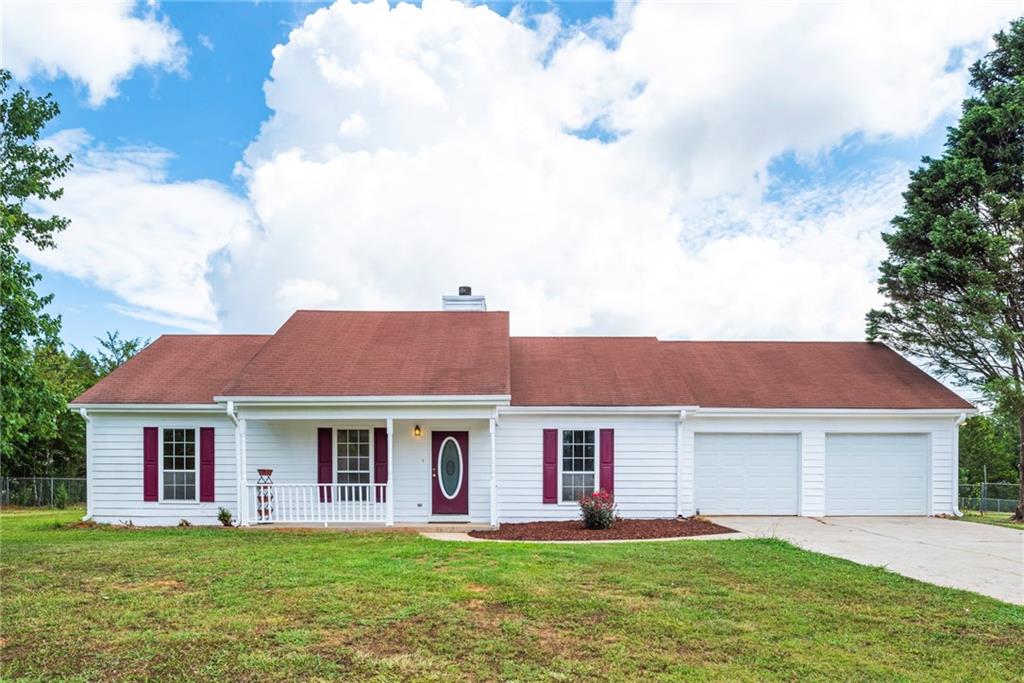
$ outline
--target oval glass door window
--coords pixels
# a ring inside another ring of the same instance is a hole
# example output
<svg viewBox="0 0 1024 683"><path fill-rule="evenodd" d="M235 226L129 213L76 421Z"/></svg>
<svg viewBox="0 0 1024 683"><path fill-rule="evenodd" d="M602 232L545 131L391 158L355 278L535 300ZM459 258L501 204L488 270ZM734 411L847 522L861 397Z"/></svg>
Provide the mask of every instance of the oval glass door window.
<svg viewBox="0 0 1024 683"><path fill-rule="evenodd" d="M449 437L442 444L438 457L438 473L442 495L449 499L454 499L461 489L463 474L461 451L455 439Z"/></svg>

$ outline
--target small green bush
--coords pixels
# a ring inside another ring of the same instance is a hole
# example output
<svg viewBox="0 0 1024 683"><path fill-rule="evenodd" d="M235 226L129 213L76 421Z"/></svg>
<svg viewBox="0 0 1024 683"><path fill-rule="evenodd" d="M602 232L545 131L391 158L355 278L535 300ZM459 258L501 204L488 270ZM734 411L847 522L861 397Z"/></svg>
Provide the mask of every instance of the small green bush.
<svg viewBox="0 0 1024 683"><path fill-rule="evenodd" d="M65 484L61 483L55 488L54 495L53 506L58 509L65 509L68 503L69 495Z"/></svg>
<svg viewBox="0 0 1024 683"><path fill-rule="evenodd" d="M233 524L232 514L231 511L224 507L220 507L218 511L217 519L221 522L223 526L227 527L231 527Z"/></svg>
<svg viewBox="0 0 1024 683"><path fill-rule="evenodd" d="M582 521L586 528L595 530L612 528L618 518L617 511L613 494L599 489L590 495L584 496L579 500Z"/></svg>
<svg viewBox="0 0 1024 683"><path fill-rule="evenodd" d="M10 492L10 504L14 506L28 507L36 504L34 489L31 486L23 485Z"/></svg>

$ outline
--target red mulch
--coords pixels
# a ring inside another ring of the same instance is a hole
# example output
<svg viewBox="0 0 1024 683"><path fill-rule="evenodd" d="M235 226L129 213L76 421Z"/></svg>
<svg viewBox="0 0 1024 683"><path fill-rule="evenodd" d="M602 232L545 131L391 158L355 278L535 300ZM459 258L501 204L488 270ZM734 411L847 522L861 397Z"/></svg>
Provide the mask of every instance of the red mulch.
<svg viewBox="0 0 1024 683"><path fill-rule="evenodd" d="M609 530L590 530L585 528L581 521L557 521L502 524L498 530L476 530L468 532L470 536L487 539L526 541L628 540L635 539L670 538L713 534L730 533L735 530L698 518L681 518L677 519L621 519Z"/></svg>

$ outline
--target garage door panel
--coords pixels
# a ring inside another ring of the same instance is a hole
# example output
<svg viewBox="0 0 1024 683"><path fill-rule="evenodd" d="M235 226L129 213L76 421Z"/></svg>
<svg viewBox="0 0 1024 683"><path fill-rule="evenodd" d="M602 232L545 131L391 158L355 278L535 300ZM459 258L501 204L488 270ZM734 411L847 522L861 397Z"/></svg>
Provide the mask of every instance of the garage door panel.
<svg viewBox="0 0 1024 683"><path fill-rule="evenodd" d="M695 434L695 504L702 514L751 514L796 515L798 506L799 458L799 441L797 435L777 434Z"/></svg>
<svg viewBox="0 0 1024 683"><path fill-rule="evenodd" d="M828 434L826 438L826 515L927 515L928 458L928 437L923 434Z"/></svg>

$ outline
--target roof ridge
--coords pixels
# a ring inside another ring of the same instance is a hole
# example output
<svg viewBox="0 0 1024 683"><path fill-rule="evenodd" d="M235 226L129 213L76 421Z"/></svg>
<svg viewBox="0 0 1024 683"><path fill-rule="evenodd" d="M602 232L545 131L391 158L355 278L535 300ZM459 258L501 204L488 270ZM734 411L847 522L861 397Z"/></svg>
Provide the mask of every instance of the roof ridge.
<svg viewBox="0 0 1024 683"><path fill-rule="evenodd" d="M304 308L295 310L292 315L296 313L327 313L334 314L338 313L355 314L440 314L463 313L502 313L509 314L507 310L492 310L480 311L472 310L446 311L442 310L416 309L390 310L373 309L369 310L363 309L356 310L352 309L312 309Z"/></svg>
<svg viewBox="0 0 1024 683"><path fill-rule="evenodd" d="M510 335L510 339L549 340L581 340L610 339L617 340L621 339L630 340L650 340L659 341L657 337L652 335L556 335L552 336L536 335Z"/></svg>
<svg viewBox="0 0 1024 683"><path fill-rule="evenodd" d="M274 333L163 333L156 338L158 339L164 337L209 337L213 338L234 337L271 337Z"/></svg>
<svg viewBox="0 0 1024 683"><path fill-rule="evenodd" d="M687 339L683 340L673 339L657 339L661 343L700 344L832 344L839 345L841 344L852 345L874 344L888 347L884 342L867 340L858 341L850 340L766 340L762 339L756 340L701 339Z"/></svg>

